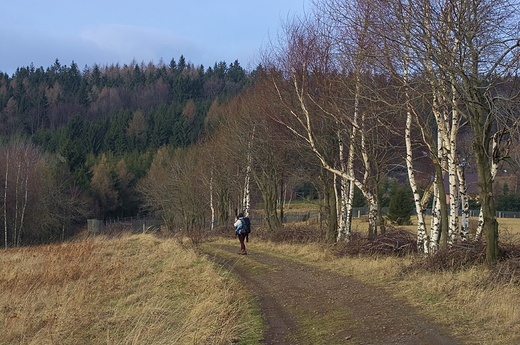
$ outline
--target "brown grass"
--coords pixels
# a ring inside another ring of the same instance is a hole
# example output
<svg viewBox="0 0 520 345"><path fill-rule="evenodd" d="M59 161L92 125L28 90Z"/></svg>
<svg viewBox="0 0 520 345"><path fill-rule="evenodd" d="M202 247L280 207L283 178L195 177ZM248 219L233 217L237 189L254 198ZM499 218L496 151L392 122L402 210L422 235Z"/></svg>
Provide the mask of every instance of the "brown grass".
<svg viewBox="0 0 520 345"><path fill-rule="evenodd" d="M191 250L184 249L172 239L158 239L150 235L133 235L116 239L98 238L72 243L6 250L0 257L0 335L0 344L227 344L248 337L253 344L260 336L259 318L252 316L251 298L239 283ZM249 334L240 333L245 329L251 329Z"/></svg>
<svg viewBox="0 0 520 345"><path fill-rule="evenodd" d="M267 242L255 242L254 246L262 250L340 273L386 289L390 295L403 298L432 320L443 325L467 344L507 345L520 343L520 284L492 279L495 274L494 269L483 265L477 265L462 270L433 272L408 268L418 260L413 256L367 256L363 255L336 257L334 247L316 243L298 244Z"/></svg>
<svg viewBox="0 0 520 345"><path fill-rule="evenodd" d="M354 237L357 247L353 249L336 245L305 242L301 243L270 241L253 244L259 248L286 257L309 263L344 274L387 289L391 295L402 297L434 320L446 326L454 334L465 340L467 344L488 344L493 345L520 344L520 219L499 219L499 227L501 246L507 256L493 268L483 264L484 248L482 243L443 251L438 257L424 258L415 254L407 255L375 249L388 244L380 239L369 245L366 241ZM363 231L365 224L357 222L354 229ZM400 233L388 235L391 244L397 242L391 239ZM408 230L413 233L414 225ZM398 241L402 243L402 236Z"/></svg>
<svg viewBox="0 0 520 345"><path fill-rule="evenodd" d="M261 321L257 311L252 309L252 300L240 283L173 239L159 239L151 235L132 235L117 239L99 237L78 242L7 250L0 253L0 344L258 344L261 337ZM467 339L467 344L520 344L520 280L516 274L520 267L520 260L515 248L520 232L520 220L499 219L501 243L508 251L509 259L494 267L468 264L458 269L423 269L416 264L422 259L412 255L367 255L381 246L388 247L386 238L373 246L363 241L364 251L338 256L338 247L315 242L316 234L312 234L307 226L292 226L287 234L278 234L276 240L259 240L259 234L252 233L251 250L259 249L336 271L388 289L389 293L404 298L434 319L450 328L453 333ZM436 267L440 267L461 253L451 253ZM357 222L354 229L362 232L367 223ZM230 243L236 244L230 229L225 229Z"/></svg>

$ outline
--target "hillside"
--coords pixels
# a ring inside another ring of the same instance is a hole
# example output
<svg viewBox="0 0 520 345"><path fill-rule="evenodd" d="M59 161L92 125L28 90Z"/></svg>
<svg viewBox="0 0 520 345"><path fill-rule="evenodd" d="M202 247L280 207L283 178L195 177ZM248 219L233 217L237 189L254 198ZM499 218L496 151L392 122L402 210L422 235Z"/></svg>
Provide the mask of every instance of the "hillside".
<svg viewBox="0 0 520 345"><path fill-rule="evenodd" d="M234 97L253 81L253 75L242 68L237 60L230 64L220 62L211 67L195 66L182 56L178 60L172 59L169 63L98 66L85 67L82 71L74 62L67 66L58 61L46 68L33 66L21 67L11 76L0 72L0 116L3 124L0 128L0 170L4 212L2 216L5 236L0 238L0 244L3 248L54 242L68 238L84 226L88 218L109 219L147 215L155 211L148 206L142 191L138 191L138 184L147 174L160 149L168 153L187 150L215 130L210 119L216 108Z"/></svg>

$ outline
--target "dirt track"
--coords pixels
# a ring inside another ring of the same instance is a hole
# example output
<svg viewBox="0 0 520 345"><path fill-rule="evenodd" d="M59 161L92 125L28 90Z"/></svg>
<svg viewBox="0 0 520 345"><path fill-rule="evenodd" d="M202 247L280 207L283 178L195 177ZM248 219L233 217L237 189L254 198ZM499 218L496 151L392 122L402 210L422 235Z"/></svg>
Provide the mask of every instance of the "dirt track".
<svg viewBox="0 0 520 345"><path fill-rule="evenodd" d="M246 256L237 255L237 246L210 244L212 259L240 277L258 299L267 328L265 332L265 344L381 344L388 345L395 344L404 345L427 344L452 345L463 343L442 332L439 326L432 324L404 302L390 297L382 290L341 275L277 257L251 248Z"/></svg>

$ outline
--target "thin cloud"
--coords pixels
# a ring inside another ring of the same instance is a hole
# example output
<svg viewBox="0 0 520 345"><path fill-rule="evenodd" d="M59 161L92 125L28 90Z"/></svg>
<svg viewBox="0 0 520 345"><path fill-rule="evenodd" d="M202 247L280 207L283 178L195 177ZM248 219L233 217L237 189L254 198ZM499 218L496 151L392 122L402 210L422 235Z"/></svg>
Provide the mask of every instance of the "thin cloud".
<svg viewBox="0 0 520 345"><path fill-rule="evenodd" d="M274 33L286 14L301 11L306 0L270 0L245 2L236 0L224 0L220 2L201 0L183 2L152 0L145 5L132 1L115 0L111 1L92 0L87 7L83 2L53 0L44 4L39 0L7 1L0 24L0 40L2 52L0 56L0 70L12 75L18 67L24 67L32 63L37 67L50 67L58 58L62 65L68 65L73 61L81 68L95 65L128 64L134 61L147 63L163 61L167 63L173 58L177 60L182 54L191 63L208 67L222 61L229 63L238 60L243 67L256 67L256 58L261 47L267 39L268 32Z"/></svg>
<svg viewBox="0 0 520 345"><path fill-rule="evenodd" d="M81 39L94 45L99 51L103 51L110 55L116 55L119 62L129 62L134 59L138 61L157 61L163 58L179 56L183 54L199 55L203 49L196 44L173 34L165 30L126 25L114 24L108 24L106 25L92 26L82 29L79 34Z"/></svg>

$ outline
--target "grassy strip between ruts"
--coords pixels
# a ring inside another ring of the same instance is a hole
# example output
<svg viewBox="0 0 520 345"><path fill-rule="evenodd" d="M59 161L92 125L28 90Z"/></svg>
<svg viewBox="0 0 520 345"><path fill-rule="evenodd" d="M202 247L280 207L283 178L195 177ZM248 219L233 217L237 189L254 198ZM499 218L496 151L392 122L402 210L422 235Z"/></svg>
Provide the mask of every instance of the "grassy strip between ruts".
<svg viewBox="0 0 520 345"><path fill-rule="evenodd" d="M254 300L233 276L199 255L193 250L184 248L174 239L159 239L149 235L132 235L114 239L98 237L79 242L4 250L0 258L0 334L0 344L248 344L258 344L262 336L262 322Z"/></svg>
<svg viewBox="0 0 520 345"><path fill-rule="evenodd" d="M350 319L348 312L341 310L331 310L324 312L315 311L311 313L300 308L300 303L288 303L283 306L291 312L297 320L301 327L291 335L292 343L297 344L335 344L337 340L334 338L334 334L343 327L345 322ZM253 275L260 275L278 271L278 268L261 263L255 259L255 255L239 256L221 248L219 246L229 247L230 246L238 248L237 241L222 239L218 239L209 244L208 243L202 244L202 248L205 253L217 261L226 261L225 265L230 269L239 268ZM260 249L266 244L264 243L257 248L255 240L254 251L269 254L274 254L269 251ZM287 255L282 260L292 260ZM312 292L310 292L306 298L312 298ZM282 256L275 253L274 256Z"/></svg>

